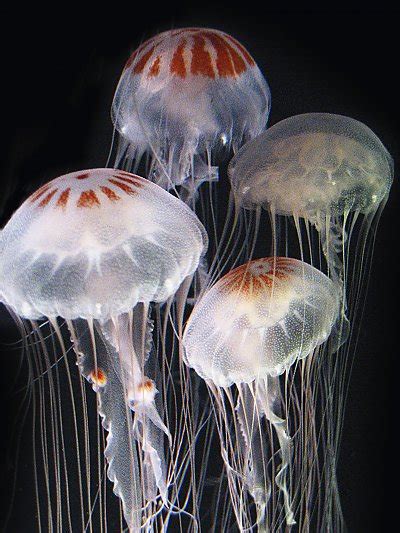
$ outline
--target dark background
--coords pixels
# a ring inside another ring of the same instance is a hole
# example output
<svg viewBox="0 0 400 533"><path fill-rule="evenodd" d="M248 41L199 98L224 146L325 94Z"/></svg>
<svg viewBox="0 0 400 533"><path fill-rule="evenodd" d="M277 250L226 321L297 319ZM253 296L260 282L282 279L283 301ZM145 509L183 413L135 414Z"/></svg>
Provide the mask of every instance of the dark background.
<svg viewBox="0 0 400 533"><path fill-rule="evenodd" d="M399 18L397 12L386 10L264 10L250 1L243 6L197 3L195 7L161 6L150 3L142 10L111 4L102 12L97 9L84 15L82 9L35 12L2 10L3 30L1 48L1 132L4 136L0 182L0 222L2 226L17 207L39 184L69 171L105 165L111 141L112 129L109 113L114 90L124 63L130 52L145 38L172 27L209 26L231 33L248 48L268 80L272 94L271 125L286 117L303 112L322 111L347 115L366 123L381 139L397 163L399 154L397 118L398 104L398 62L396 51ZM398 428L397 396L398 390L397 335L398 237L398 186L396 181L379 226L366 310L348 398L339 476L345 518L350 532L383 531L397 512L392 482L396 480L394 466L399 463L394 431ZM13 473L12 457L5 460L9 435L16 420L17 404L13 395L13 379L18 369L14 356L3 343L19 337L2 308L0 314L0 385L1 397L0 426L2 430L0 475L6 494L10 489ZM26 512L27 506L16 497L13 515ZM30 456L30 442L22 442L22 457ZM27 517L25 532L34 531L34 517ZM9 506L7 497L0 501L6 513ZM8 531L16 531L11 522Z"/></svg>

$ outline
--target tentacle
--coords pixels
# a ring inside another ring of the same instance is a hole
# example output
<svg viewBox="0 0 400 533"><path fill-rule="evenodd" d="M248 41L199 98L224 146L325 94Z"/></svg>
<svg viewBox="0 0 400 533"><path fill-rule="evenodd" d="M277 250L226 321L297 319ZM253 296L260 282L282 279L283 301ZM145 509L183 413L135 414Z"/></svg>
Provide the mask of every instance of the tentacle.
<svg viewBox="0 0 400 533"><path fill-rule="evenodd" d="M340 291L341 297L341 313L338 322L333 328L330 337L330 346L332 352L336 352L348 339L350 332L350 323L347 317L346 273L345 270L347 266L345 262L345 257L344 250L347 239L346 225L348 214L347 211L343 218L331 216L328 212L325 218L318 214L312 221L320 236L322 246L322 250L327 263L329 276L337 285Z"/></svg>
<svg viewBox="0 0 400 533"><path fill-rule="evenodd" d="M328 212L324 218L320 213L310 220L314 225L320 236L322 246L322 250L328 266L329 274L333 281L337 283L343 292L344 287L343 270L344 266L342 257L343 253L343 246L347 239L347 234L345 229L346 217L342 220L333 216Z"/></svg>

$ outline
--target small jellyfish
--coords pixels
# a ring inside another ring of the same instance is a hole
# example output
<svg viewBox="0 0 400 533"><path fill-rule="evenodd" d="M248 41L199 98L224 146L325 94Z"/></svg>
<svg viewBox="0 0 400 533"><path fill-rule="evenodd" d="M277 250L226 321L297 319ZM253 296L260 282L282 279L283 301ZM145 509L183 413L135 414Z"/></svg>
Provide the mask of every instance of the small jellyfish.
<svg viewBox="0 0 400 533"><path fill-rule="evenodd" d="M310 418L307 423L295 412L301 403L303 407L307 391L307 362L327 339L339 316L340 301L334 283L325 275L310 265L295 259L280 257L271 257L251 261L229 272L205 293L195 306L186 326L183 338L185 363L205 380L213 396L224 464L235 518L241 531L254 526L245 493L250 493L257 510L255 518L260 530L279 531L284 521L289 526L295 523L295 508L302 508L299 513L300 531L313 505L308 484L313 482L317 457L307 458L309 450L316 452L317 438L310 429ZM296 373L301 376L302 393L296 396L294 384ZM297 433L294 450L291 434ZM276 464L277 450L281 456L280 464ZM281 500L274 490L275 485L280 490ZM288 428L297 422L301 427ZM299 365L301 372L294 371Z"/></svg>
<svg viewBox="0 0 400 533"><path fill-rule="evenodd" d="M218 153L231 148L235 151L245 142L259 134L266 126L270 108L270 92L266 81L249 52L234 38L221 31L204 28L182 28L161 33L143 43L130 57L126 64L116 91L112 108L112 120L120 136L115 166L133 170L145 153L150 160L149 177L164 188L169 189L181 184L186 190L182 198L192 198L200 183L217 179L219 173L212 163Z"/></svg>
<svg viewBox="0 0 400 533"><path fill-rule="evenodd" d="M173 456L172 437L158 392L167 381L157 378L157 360L152 341L153 324L149 312L150 302L163 303L173 296L184 281L192 276L207 245L207 236L196 216L185 204L149 181L123 171L108 169L97 169L71 173L53 180L31 195L15 213L0 234L0 300L15 316L31 322L36 332L40 331L36 322L46 316L67 358L67 352L57 317L61 317L67 324L81 374L90 382L97 395L98 411L107 434L105 449L109 479L114 483L114 491L121 500L125 519L131 531L139 531L146 519L151 529L151 509L159 514L163 506L174 507L169 498L169 486L176 477L165 460L165 435L169 443L169 455ZM67 481L65 490L60 484L59 459L65 451L56 452L55 479L59 486L55 490L57 526L49 516L49 527L59 529L61 511L67 505L70 522L72 514ZM49 436L43 435L43 449L47 450ZM47 359L47 346L43 339L43 357ZM90 457L90 447L88 443L83 457ZM75 427L77 443L82 442L82 437ZM82 530L87 528L82 509ZM62 398L54 398L55 405L61 405ZM48 435L59 435L56 429Z"/></svg>

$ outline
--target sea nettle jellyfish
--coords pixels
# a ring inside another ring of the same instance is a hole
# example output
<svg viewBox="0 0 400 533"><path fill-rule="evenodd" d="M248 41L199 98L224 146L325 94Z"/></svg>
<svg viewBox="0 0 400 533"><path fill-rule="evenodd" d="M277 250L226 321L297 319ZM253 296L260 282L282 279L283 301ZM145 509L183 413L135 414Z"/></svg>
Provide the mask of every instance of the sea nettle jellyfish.
<svg viewBox="0 0 400 533"><path fill-rule="evenodd" d="M319 499L325 497L319 486L318 457L319 435L311 360L325 356L323 347L339 317L340 301L335 284L325 275L310 265L296 259L271 257L251 261L229 272L204 294L195 306L187 323L183 338L185 362L205 380L212 395L221 446L221 452L227 478L233 513L240 531L250 530L256 523L260 531L278 531L297 522L301 531L306 530ZM226 513L227 505L224 501L221 508L215 511L226 531L235 526L226 518L218 515Z"/></svg>
<svg viewBox="0 0 400 533"><path fill-rule="evenodd" d="M251 55L236 39L221 31L204 28L184 28L164 32L146 41L133 52L126 64L116 91L112 108L112 120L120 136L115 166L133 170L145 153L149 161L148 176L164 188L170 189L176 186L183 186L182 197L187 200L192 199L200 183L218 179L218 169L213 164L221 151L237 150L243 143L259 134L266 127L270 106L270 92L266 81Z"/></svg>
<svg viewBox="0 0 400 533"><path fill-rule="evenodd" d="M99 457L93 459L93 448L97 451L102 448L103 435L99 427L95 437L77 407L88 409L83 386L70 371L66 325L76 354L79 370L96 392L98 411L106 433L105 452L108 476L121 503L125 520L131 531L138 531L141 527L153 530L166 524L172 512L177 512L180 470L175 463L180 452L179 415L170 420L165 397L171 378L165 361L157 361L157 352L164 352L152 342L153 324L149 310L150 303L160 304L170 300L185 280L190 280L207 245L205 231L195 215L187 206L150 181L123 171L97 169L77 172L57 178L40 188L17 210L0 234L0 299L35 341L25 343L35 356L31 365L36 372L35 382L40 394L32 394L34 406L34 428L40 432L35 439L36 487L39 493L47 492L48 503L38 503L39 530L47 522L48 530L102 530L107 527L106 504L109 498L102 484L106 470ZM67 387L62 386L59 367L63 357L67 365ZM49 322L52 335L45 340L42 318ZM98 522L92 522L95 506L100 506ZM77 391L81 387L82 398L71 398ZM71 480L77 481L76 489L70 488Z"/></svg>
<svg viewBox="0 0 400 533"><path fill-rule="evenodd" d="M258 238L266 240L263 228L269 225L263 220L262 211L266 211L271 221L273 238L272 247L273 253L294 256L298 255L326 273L334 282L341 297L341 319L335 330L336 348L343 347L337 354L330 353L322 362L319 379L326 402L325 416L327 447L326 462L326 476L332 478L327 487L324 530L337 529L343 526L335 475L343 417L343 410L349 375L347 370L352 360L349 354L355 352L360 318L356 313L362 308L371 257L373 241L380 215L388 197L393 178L393 165L392 158L379 139L367 126L351 118L334 114L310 113L289 118L278 123L242 147L229 164L229 174L239 218L250 212L254 221L253 232L247 230L246 240L254 245Z"/></svg>

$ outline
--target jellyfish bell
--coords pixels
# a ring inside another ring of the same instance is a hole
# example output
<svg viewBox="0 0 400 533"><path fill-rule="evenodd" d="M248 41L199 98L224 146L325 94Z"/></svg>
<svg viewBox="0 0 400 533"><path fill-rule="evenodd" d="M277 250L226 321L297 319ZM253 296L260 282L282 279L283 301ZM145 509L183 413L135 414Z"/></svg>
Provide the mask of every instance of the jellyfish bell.
<svg viewBox="0 0 400 533"><path fill-rule="evenodd" d="M223 438L222 447L226 462L228 475L238 468L258 507L258 523L264 520L271 487L266 478L266 464L260 458L264 455L265 438L262 434L263 419L269 421L275 429L279 443L282 461L275 479L283 495L287 525L294 524L294 513L287 481L287 471L291 472L291 440L288 434L285 417L278 416L277 409L284 409L285 403L281 397L279 376L287 372L298 361L305 359L320 345L326 341L339 316L340 300L334 283L325 275L310 265L295 259L274 257L251 261L229 272L204 294L195 306L186 326L183 338L186 364L191 367L206 381L217 398L216 406L223 410L234 403L229 387L235 385L238 391L234 416L239 428L238 435ZM239 527L248 527L248 518L239 517ZM240 516L239 510L245 507L241 501L235 511L236 516ZM232 495L232 501L236 501L239 493ZM221 430L219 435L224 435L230 430ZM222 420L227 417L226 413L221 413ZM244 441L242 449L239 445L240 440ZM240 459L235 459L239 449Z"/></svg>
<svg viewBox="0 0 400 533"><path fill-rule="evenodd" d="M32 194L13 215L0 234L0 300L19 317L33 321L46 317L50 320L62 343L56 317L65 319L71 334L81 372L97 393L99 414L108 433L105 455L108 462L108 476L114 483L114 490L121 499L125 518L131 530L139 530L143 519L141 510L148 500L160 496L165 503L168 499L168 482L164 454L163 435L171 436L157 404L157 384L145 372L151 349L151 326L148 309L151 302L164 302L174 294L185 279L193 274L207 245L205 230L193 212L183 203L150 181L123 171L108 169L95 169L67 174L51 181Z"/></svg>
<svg viewBox="0 0 400 533"><path fill-rule="evenodd" d="M326 340L337 317L337 293L328 278L314 268L294 259L278 258L268 258L260 260L254 260L231 271L212 287L196 306L185 328L184 343L187 363L205 379L210 379L219 386L226 387L236 383L250 382L261 377L281 375L295 360L306 357L313 348Z"/></svg>
<svg viewBox="0 0 400 533"><path fill-rule="evenodd" d="M244 47L231 36L221 31L204 28L182 28L161 33L143 43L131 56L126 64L116 91L112 108L112 117L115 128L121 134L116 166L131 167L133 159L137 164L143 154L149 154L151 161L150 178L163 187L169 189L177 185L182 185L194 193L201 181L218 179L217 167L212 167L211 161L219 151L232 147L235 151L247 140L257 135L265 128L270 108L270 92L266 81L253 59Z"/></svg>
<svg viewBox="0 0 400 533"><path fill-rule="evenodd" d="M273 215L291 216L297 221L301 218L315 226L321 236L323 250L333 270L341 268L340 254L343 247L345 225L350 214L372 217L388 196L393 179L393 163L390 155L376 135L364 124L348 117L324 113L309 113L288 118L278 123L245 145L231 161L228 171L236 199L241 206L251 210L260 207L268 208Z"/></svg>
<svg viewBox="0 0 400 533"><path fill-rule="evenodd" d="M1 270L5 302L26 318L35 319L44 316L61 316L67 319L90 318L101 320L129 311L139 302L163 302L176 291L183 279L194 271L204 248L205 233L197 218L180 202L147 180L124 172L108 169L72 173L55 179L41 188L28 199L13 216L1 233Z"/></svg>

